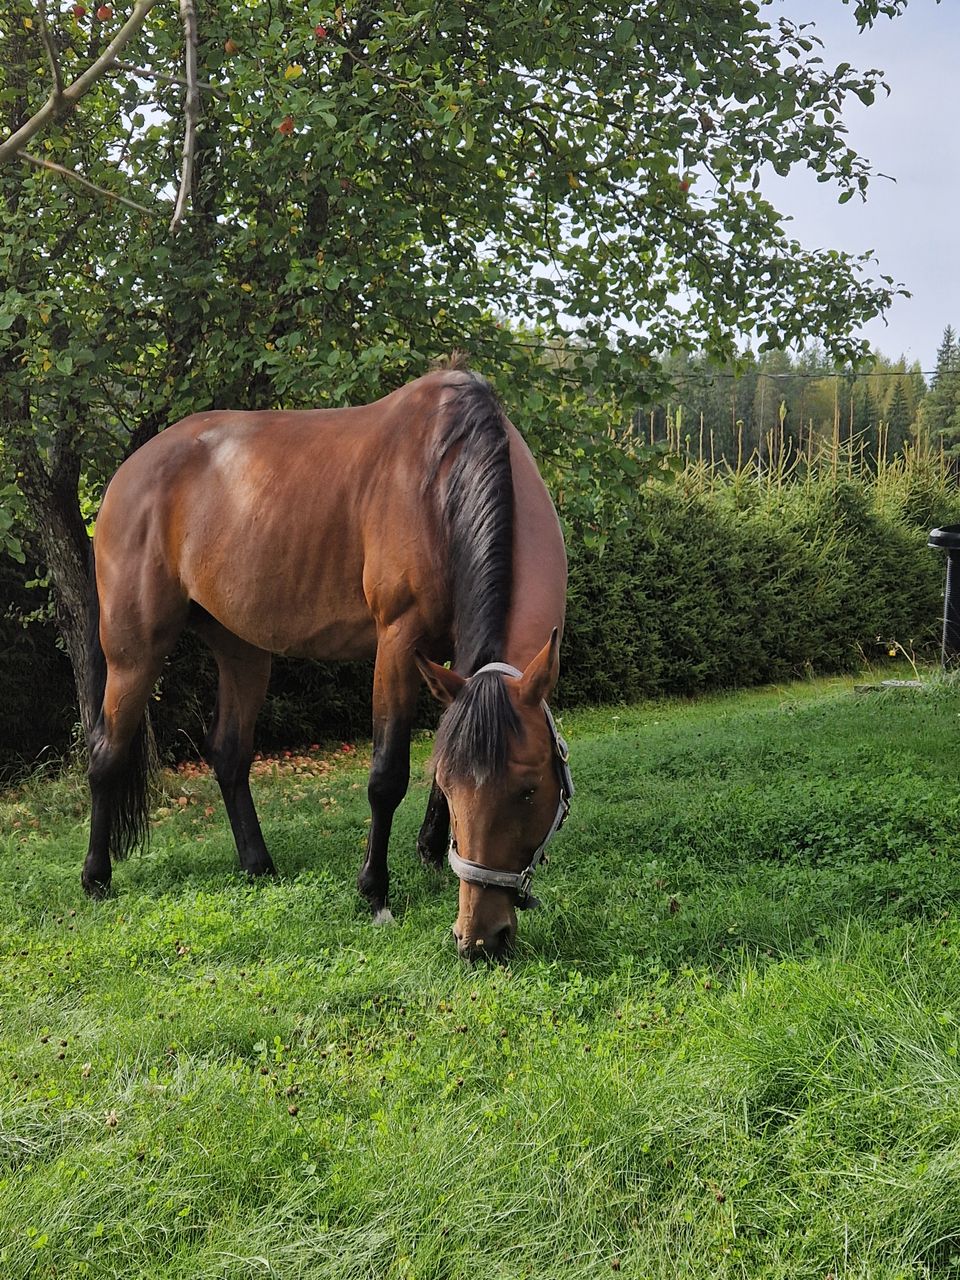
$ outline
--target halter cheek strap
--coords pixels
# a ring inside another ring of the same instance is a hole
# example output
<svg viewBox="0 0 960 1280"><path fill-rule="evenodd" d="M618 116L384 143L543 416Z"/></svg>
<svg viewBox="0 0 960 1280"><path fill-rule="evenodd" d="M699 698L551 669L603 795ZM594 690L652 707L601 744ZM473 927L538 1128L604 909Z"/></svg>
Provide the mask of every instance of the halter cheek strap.
<svg viewBox="0 0 960 1280"><path fill-rule="evenodd" d="M518 873L487 868L458 855L455 837L451 834L448 852L448 862L455 874L462 880L482 886L510 889L516 893L516 905L518 909L530 909L540 904L531 894L532 877L537 867L544 858L546 847L562 825L570 809L570 801L574 793L574 786L568 760L569 755L567 745L558 732L554 719L546 702L540 704L544 712L553 748L553 756L560 783L560 794L558 808L550 828L525 869ZM479 668L475 675L491 671L499 672L520 679L523 673L513 666L495 661Z"/></svg>

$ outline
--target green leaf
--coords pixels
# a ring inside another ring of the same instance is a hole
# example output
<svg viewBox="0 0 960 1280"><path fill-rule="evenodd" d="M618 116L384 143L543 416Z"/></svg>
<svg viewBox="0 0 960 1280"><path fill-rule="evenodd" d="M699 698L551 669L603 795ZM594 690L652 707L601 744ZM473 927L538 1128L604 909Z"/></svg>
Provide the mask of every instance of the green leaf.
<svg viewBox="0 0 960 1280"><path fill-rule="evenodd" d="M631 18L624 18L619 22L614 30L614 43L621 49L628 47L636 42L636 24Z"/></svg>

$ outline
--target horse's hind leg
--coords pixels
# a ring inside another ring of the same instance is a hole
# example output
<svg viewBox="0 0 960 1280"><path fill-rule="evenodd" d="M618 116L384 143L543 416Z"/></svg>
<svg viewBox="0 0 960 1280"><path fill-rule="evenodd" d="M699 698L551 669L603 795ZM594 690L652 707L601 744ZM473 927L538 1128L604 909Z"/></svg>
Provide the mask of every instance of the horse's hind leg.
<svg viewBox="0 0 960 1280"><path fill-rule="evenodd" d="M84 890L93 897L105 896L111 881L111 855L121 859L147 836L149 816L150 737L146 714L148 700L166 658L174 646L186 619L186 605L177 583L145 558L131 534L129 546L112 534L101 516L88 622L87 654L90 666L91 696L100 702L98 718L90 734L88 775L92 802L89 846L81 877Z"/></svg>
<svg viewBox="0 0 960 1280"><path fill-rule="evenodd" d="M108 665L102 709L91 735L88 774L91 796L90 840L81 876L82 887L90 897L101 898L109 891L112 875L111 852L121 858L146 835L148 816L149 739L145 714L148 700L162 666L164 654L154 655L135 666Z"/></svg>
<svg viewBox="0 0 960 1280"><path fill-rule="evenodd" d="M207 615L195 624L198 632L211 649L218 665L219 682L213 723L204 743L204 755L214 770L223 798L234 836L242 869L251 876L275 873L275 867L265 844L249 787L249 770L252 759L255 721L266 695L271 665L269 654L244 642Z"/></svg>

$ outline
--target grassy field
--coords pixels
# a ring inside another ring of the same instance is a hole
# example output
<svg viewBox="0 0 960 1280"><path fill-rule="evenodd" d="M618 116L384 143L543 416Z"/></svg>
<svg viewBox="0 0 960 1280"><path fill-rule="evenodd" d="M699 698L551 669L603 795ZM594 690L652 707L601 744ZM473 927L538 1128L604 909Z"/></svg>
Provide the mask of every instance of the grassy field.
<svg viewBox="0 0 960 1280"><path fill-rule="evenodd" d="M839 1280L960 1276L960 770L960 690L936 681L925 691L858 695L839 680L682 703L566 716L579 796L536 889L545 905L521 919L521 947L510 968L464 968L453 955L454 881L421 868L411 852L424 803L427 742L417 744L416 783L398 815L393 856L395 929L373 929L352 889L365 834L365 747L258 764L257 793L268 841L284 876L274 884L243 884L212 779L195 769L165 775L150 851L118 868L112 900L90 905L78 893L87 801L80 778L34 782L0 802L0 1276L25 1277L362 1277L374 1280L507 1280L609 1276Z"/></svg>

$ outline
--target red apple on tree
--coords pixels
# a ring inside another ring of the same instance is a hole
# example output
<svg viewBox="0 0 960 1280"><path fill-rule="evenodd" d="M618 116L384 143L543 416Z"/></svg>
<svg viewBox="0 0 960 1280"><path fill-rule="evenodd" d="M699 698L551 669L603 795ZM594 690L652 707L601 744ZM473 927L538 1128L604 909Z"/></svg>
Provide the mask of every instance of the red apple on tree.
<svg viewBox="0 0 960 1280"><path fill-rule="evenodd" d="M106 4L101 4L96 10L96 17L101 21L108 21L113 15L113 11L112 7Z"/></svg>
<svg viewBox="0 0 960 1280"><path fill-rule="evenodd" d="M315 35L318 40L323 40L327 34L327 28L321 23L316 26L314 32Z"/></svg>
<svg viewBox="0 0 960 1280"><path fill-rule="evenodd" d="M285 136L289 136L294 132L295 124L293 117L287 114L278 127L278 132Z"/></svg>
<svg viewBox="0 0 960 1280"><path fill-rule="evenodd" d="M224 42L224 49L227 54L232 56L234 54L238 51L239 47L235 40L231 37Z"/></svg>
<svg viewBox="0 0 960 1280"><path fill-rule="evenodd" d="M72 7L72 12L75 18L79 20L86 16L87 11L84 5L80 4L74 4Z"/></svg>

